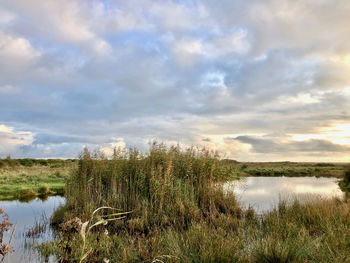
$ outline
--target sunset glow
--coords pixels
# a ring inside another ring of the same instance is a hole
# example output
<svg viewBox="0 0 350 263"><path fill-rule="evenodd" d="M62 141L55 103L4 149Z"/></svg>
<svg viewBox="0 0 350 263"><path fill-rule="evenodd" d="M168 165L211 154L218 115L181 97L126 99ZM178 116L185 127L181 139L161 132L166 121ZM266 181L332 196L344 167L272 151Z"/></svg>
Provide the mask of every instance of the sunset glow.
<svg viewBox="0 0 350 263"><path fill-rule="evenodd" d="M307 140L313 139L328 140L336 144L346 145L350 145L350 124L346 123L342 124L337 124L332 127L322 128L321 128L317 134L297 134L292 136L294 140L302 141Z"/></svg>

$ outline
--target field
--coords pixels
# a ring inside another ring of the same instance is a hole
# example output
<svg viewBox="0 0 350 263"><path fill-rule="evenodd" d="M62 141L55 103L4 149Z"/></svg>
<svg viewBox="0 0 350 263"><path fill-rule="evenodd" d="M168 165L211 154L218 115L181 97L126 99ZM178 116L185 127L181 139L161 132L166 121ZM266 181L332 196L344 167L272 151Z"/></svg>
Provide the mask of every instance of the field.
<svg viewBox="0 0 350 263"><path fill-rule="evenodd" d="M77 161L73 160L46 160L24 159L8 159L10 158L0 160L0 200L9 200L18 199L22 201L28 201L38 196L40 197L44 197L48 195L63 194L64 190L65 179L69 176L71 172L76 166Z"/></svg>
<svg viewBox="0 0 350 263"><path fill-rule="evenodd" d="M304 176L329 177L343 178L344 172L347 168L349 164L343 163L307 163L285 162L277 162L255 163L246 162L241 164L241 171L240 175L247 176L289 176L293 177Z"/></svg>

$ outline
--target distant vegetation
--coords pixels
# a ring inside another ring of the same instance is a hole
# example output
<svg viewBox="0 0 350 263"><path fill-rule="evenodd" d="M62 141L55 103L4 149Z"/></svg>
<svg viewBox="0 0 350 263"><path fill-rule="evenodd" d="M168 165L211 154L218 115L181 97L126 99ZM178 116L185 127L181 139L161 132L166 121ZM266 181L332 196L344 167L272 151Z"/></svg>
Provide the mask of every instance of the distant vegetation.
<svg viewBox="0 0 350 263"><path fill-rule="evenodd" d="M251 163L247 162L245 163L241 163L241 170L238 174L241 176L283 176L294 177L305 176L326 177L330 177L343 178L344 172L347 168L347 164L345 163L331 164L333 163L306 163L284 162L277 162L255 163Z"/></svg>
<svg viewBox="0 0 350 263"><path fill-rule="evenodd" d="M15 159L8 158L4 159L0 159L0 199L4 200L18 199L22 201L28 201L38 196L44 199L47 195L56 194L63 194L65 179L70 175L71 171L77 167L77 160L70 160L50 159L46 160L42 159Z"/></svg>
<svg viewBox="0 0 350 263"><path fill-rule="evenodd" d="M39 246L40 252L47 257L53 253L63 262L299 262L345 262L349 261L350 231L350 204L341 200L324 201L302 204L297 201L289 205L283 202L272 212L262 215L256 215L253 209L242 210L233 194L223 193L220 182L255 169L252 163L242 164L232 161L220 160L216 153L204 149L171 147L169 148L162 144L154 144L147 155L142 154L134 148L127 151L115 151L113 159L109 160L99 153L93 154L86 150L79 160L78 166L67 183L66 195L67 201L65 206L58 208L51 221L57 228L59 239ZM336 168L339 166L307 164L306 168ZM95 225L89 233L86 229L90 225ZM268 164L276 169L275 164Z"/></svg>
<svg viewBox="0 0 350 263"><path fill-rule="evenodd" d="M52 168L63 167L70 166L71 163L74 163L78 161L75 159L64 159L66 160L60 159L35 159L31 158L17 159L12 159L10 156L4 159L0 159L0 168L9 167L15 167L22 166L26 167L41 166L46 166Z"/></svg>

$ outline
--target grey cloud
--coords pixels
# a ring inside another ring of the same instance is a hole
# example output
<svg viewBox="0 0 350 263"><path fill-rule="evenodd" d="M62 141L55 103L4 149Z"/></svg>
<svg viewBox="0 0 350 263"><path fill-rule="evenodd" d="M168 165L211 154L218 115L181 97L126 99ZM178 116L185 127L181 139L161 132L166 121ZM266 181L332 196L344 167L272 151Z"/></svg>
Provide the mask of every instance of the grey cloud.
<svg viewBox="0 0 350 263"><path fill-rule="evenodd" d="M34 145L41 144L52 144L71 143L85 143L89 141L87 138L83 138L75 136L71 136L57 135L40 133L40 134L35 134L33 143Z"/></svg>
<svg viewBox="0 0 350 263"><path fill-rule="evenodd" d="M84 144L96 145L110 142L112 137L123 137L128 144L140 144L154 138L191 144L211 135L270 133L276 131L282 133L317 133L319 128L331 126L335 122L348 122L350 114L347 108L350 98L344 91L349 82L349 68L342 62L331 61L332 57L349 55L349 4L346 0L328 1L289 1L285 0L247 1L151 1L119 1L103 6L104 1L88 1L83 4L79 1L46 1L0 0L1 8L13 16L12 21L0 24L0 36L14 46L25 43L22 56L17 48L15 53L0 48L1 65L0 80L0 123L31 131L34 135L33 147L26 146L26 154L41 151L45 145L62 155ZM304 146L293 143L286 144L278 140L273 142L251 141L257 153L269 148L273 152L286 152L286 148L308 150L326 148L336 151L342 151L331 144L313 141ZM245 52L238 52L234 45L221 52L216 52L231 43L225 38L237 31L247 32L243 42L248 46ZM281 99L296 98L299 93L317 94L321 91L318 103L308 104L298 103L282 104ZM201 44L194 47L190 45L180 54L173 51L179 41L192 40ZM178 59L180 55L187 63L181 64ZM98 51L98 44L104 49L106 53ZM65 14L65 21L60 18L60 13ZM16 87L15 93L8 87ZM215 76L208 80L210 74Z"/></svg>
<svg viewBox="0 0 350 263"><path fill-rule="evenodd" d="M350 147L333 143L329 141L325 140L321 140L313 139L305 141L297 141L283 142L278 139L273 140L268 138L257 138L249 136L240 136L231 139L240 141L240 142L249 144L253 147L253 151L259 153L277 153L300 152L305 152L303 153L314 152L326 153L333 152L350 152Z"/></svg>

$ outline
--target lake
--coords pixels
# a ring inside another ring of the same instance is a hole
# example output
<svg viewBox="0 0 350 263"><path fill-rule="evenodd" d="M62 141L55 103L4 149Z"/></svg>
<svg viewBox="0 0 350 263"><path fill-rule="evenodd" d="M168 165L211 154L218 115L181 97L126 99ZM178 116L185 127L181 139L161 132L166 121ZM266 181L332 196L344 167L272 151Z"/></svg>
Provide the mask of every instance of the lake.
<svg viewBox="0 0 350 263"><path fill-rule="evenodd" d="M223 184L224 190L228 192L233 191L236 195L242 206L246 208L250 206L253 207L256 212L261 213L266 212L274 208L280 200L293 200L296 198L301 201L323 198L331 198L335 197L343 199L345 194L340 190L338 183L339 179L335 178L299 177L245 177L241 179L229 182Z"/></svg>
<svg viewBox="0 0 350 263"><path fill-rule="evenodd" d="M0 201L0 208L4 209L9 216L9 221L14 224L17 223L16 229L13 237L12 244L15 250L9 257L4 260L4 262L10 262L17 263L24 262L28 263L45 262L33 248L34 245L52 239L53 234L49 224L49 220L53 212L60 204L64 204L65 200L63 197L57 196L51 196L45 200L35 199L29 202L11 201ZM26 234L36 223L40 223L43 231L33 237L32 236L28 237ZM6 233L3 238L7 241L10 235ZM54 262L51 258L49 262Z"/></svg>

